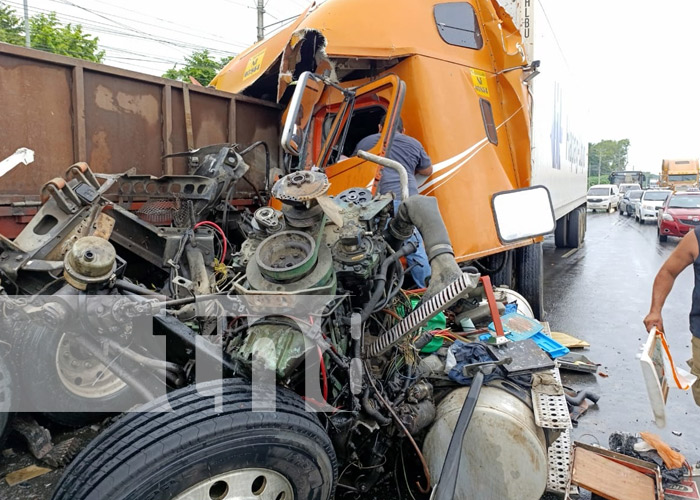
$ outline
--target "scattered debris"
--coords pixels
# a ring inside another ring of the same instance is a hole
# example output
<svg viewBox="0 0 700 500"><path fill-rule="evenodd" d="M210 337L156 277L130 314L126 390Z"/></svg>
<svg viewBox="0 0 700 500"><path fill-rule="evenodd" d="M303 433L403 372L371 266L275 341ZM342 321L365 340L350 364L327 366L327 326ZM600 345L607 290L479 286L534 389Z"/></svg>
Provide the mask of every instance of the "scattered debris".
<svg viewBox="0 0 700 500"><path fill-rule="evenodd" d="M645 432L640 433L641 438L656 450L663 460L665 465L670 469L675 469L682 468L686 461L683 455L677 451L673 450L669 445L662 441L660 437L654 434Z"/></svg>
<svg viewBox="0 0 700 500"><path fill-rule="evenodd" d="M626 433L612 433L609 438L609 445L610 449L623 455L644 461L658 467L663 480L664 485L679 483L683 478L686 469L691 470L682 454L666 445L659 437L648 433L643 433L639 436Z"/></svg>
<svg viewBox="0 0 700 500"><path fill-rule="evenodd" d="M551 332L551 336L553 339L569 349L576 348L589 348L590 344L587 342L577 338L565 333L559 332Z"/></svg>
<svg viewBox="0 0 700 500"><path fill-rule="evenodd" d="M53 444L51 435L49 430L41 426L32 418L25 415L17 417L13 423L13 429L25 438L27 442L29 450L35 458L41 460L52 467L61 467L67 465L80 450L80 440L77 438L70 438L56 445Z"/></svg>
<svg viewBox="0 0 700 500"><path fill-rule="evenodd" d="M4 478L9 486L13 486L48 473L52 471L51 469L34 465L29 466L9 474Z"/></svg>
<svg viewBox="0 0 700 500"><path fill-rule="evenodd" d="M654 469L643 462L606 450L589 447L576 442L574 452L574 459L572 473L572 483L607 499L624 500L657 500L656 491L660 489L660 479L658 475L658 469Z"/></svg>
<svg viewBox="0 0 700 500"><path fill-rule="evenodd" d="M600 371L599 370L598 375L604 378L608 378L609 376L606 372Z"/></svg>
<svg viewBox="0 0 700 500"><path fill-rule="evenodd" d="M682 432L678 431L672 431L672 434L679 437L682 436Z"/></svg>
<svg viewBox="0 0 700 500"><path fill-rule="evenodd" d="M595 363L585 356L577 353L570 353L557 359L560 369L588 373L596 373L600 364Z"/></svg>

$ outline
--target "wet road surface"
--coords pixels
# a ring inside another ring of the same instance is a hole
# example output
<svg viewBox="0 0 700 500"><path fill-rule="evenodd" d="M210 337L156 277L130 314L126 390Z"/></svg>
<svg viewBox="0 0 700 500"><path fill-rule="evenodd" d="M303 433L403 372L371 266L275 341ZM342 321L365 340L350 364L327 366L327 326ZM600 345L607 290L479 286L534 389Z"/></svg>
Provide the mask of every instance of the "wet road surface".
<svg viewBox="0 0 700 500"><path fill-rule="evenodd" d="M578 390L589 389L601 396L598 406L593 406L581 419L573 434L575 440L607 446L609 433L617 431L632 432L650 431L657 434L670 445L679 448L692 464L700 460L700 407L696 406L690 393L671 388L668 399L666 428L660 430L654 422L637 356L647 336L642 321L649 309L652 283L659 268L676 246L680 239L670 237L668 242L658 243L655 223L642 225L617 212L610 214L589 212L586 238L583 247L574 252L555 248L552 237L544 242L545 303L546 317L553 330L568 333L589 342L590 350L577 350L601 365L600 370L610 377L562 372L565 384ZM679 276L663 310L664 324L675 364L686 369L691 352L688 314L690 310L693 281L693 272L691 266ZM682 432L681 436L674 435L671 431Z"/></svg>

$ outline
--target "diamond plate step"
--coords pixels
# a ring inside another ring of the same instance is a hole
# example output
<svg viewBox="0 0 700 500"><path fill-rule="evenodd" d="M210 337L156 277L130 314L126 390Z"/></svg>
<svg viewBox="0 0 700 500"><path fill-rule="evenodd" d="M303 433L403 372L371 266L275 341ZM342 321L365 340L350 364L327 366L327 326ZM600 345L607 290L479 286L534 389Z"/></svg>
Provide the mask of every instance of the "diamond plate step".
<svg viewBox="0 0 700 500"><path fill-rule="evenodd" d="M566 400L561 385L561 378L559 373L559 369L555 367L554 369L548 370L555 378L559 385L561 395L549 395L541 392L531 391L533 402L535 421L538 426L543 428L564 430L572 427L572 425Z"/></svg>

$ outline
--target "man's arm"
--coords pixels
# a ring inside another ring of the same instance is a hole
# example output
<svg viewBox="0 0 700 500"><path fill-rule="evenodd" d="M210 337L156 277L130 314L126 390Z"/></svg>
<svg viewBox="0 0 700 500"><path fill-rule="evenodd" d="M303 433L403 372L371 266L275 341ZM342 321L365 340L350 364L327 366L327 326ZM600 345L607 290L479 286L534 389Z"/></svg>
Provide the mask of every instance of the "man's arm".
<svg viewBox="0 0 700 500"><path fill-rule="evenodd" d="M433 168L432 163L430 158L423 147L419 141L420 149L420 156L418 165L416 169L416 174L426 176L430 176L433 172Z"/></svg>
<svg viewBox="0 0 700 500"><path fill-rule="evenodd" d="M665 262L658 273L654 281L652 293L652 300L649 313L643 321L648 332L655 325L659 330L663 331L663 322L661 312L666 299L672 288L676 278L684 269L690 265L697 259L699 251L697 239L693 230L683 238L669 258Z"/></svg>

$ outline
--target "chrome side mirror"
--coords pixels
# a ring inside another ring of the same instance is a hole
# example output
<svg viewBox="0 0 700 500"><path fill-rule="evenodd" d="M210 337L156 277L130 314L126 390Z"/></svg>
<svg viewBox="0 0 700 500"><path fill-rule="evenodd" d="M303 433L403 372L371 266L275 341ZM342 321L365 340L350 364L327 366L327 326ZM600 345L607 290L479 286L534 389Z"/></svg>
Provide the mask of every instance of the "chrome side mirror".
<svg viewBox="0 0 700 500"><path fill-rule="evenodd" d="M300 156L304 150L310 123L314 108L320 99L324 86L319 77L310 72L303 72L296 83L296 87L289 105L285 122L282 133L281 146L285 152L294 156Z"/></svg>
<svg viewBox="0 0 700 500"><path fill-rule="evenodd" d="M492 208L499 238L502 243L506 244L533 237L546 235L554 231L556 221L549 191L545 186L537 186L528 188L498 193L492 197Z"/></svg>

